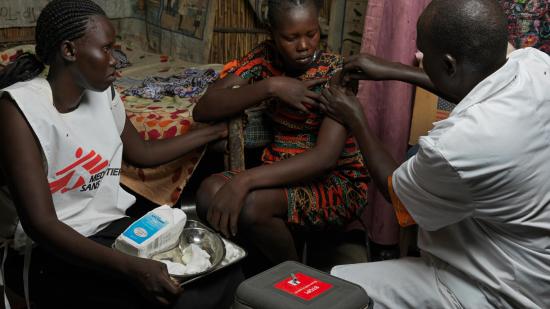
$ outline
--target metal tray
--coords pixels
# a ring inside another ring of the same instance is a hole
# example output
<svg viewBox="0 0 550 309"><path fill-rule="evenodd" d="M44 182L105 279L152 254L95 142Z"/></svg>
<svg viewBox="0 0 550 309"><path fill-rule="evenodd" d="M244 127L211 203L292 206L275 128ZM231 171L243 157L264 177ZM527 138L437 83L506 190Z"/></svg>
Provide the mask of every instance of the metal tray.
<svg viewBox="0 0 550 309"><path fill-rule="evenodd" d="M217 271L224 268L234 264L238 262L247 256L247 252L242 248L234 243L220 236L220 237L227 248L227 244L234 247L236 251L236 257L230 261L227 258L227 256L217 265L204 274L200 274L191 278L183 279L179 279L181 287L188 284ZM200 222L193 220L187 220L185 228L199 228L206 229L210 231L215 233L214 231L205 225ZM228 250L226 248L226 256Z"/></svg>
<svg viewBox="0 0 550 309"><path fill-rule="evenodd" d="M210 259L211 267L199 272L180 275L170 274L173 278L182 280L189 279L193 277L207 273L216 268L223 260L225 256L225 246L221 237L216 233L214 233L210 230L199 227L185 227L182 232L178 243L176 246L163 252L158 253L152 256L151 258L158 261L165 260L181 263L182 261L182 249L187 247L193 243L210 255Z"/></svg>

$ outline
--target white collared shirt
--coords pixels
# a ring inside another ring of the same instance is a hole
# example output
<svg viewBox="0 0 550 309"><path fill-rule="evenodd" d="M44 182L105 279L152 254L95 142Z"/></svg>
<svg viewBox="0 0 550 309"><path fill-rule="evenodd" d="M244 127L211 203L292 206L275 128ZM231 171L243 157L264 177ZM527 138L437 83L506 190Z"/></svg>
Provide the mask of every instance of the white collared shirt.
<svg viewBox="0 0 550 309"><path fill-rule="evenodd" d="M422 250L444 261L475 279L491 303L498 307L544 307L550 305L550 57L534 48L515 50L504 66L477 85L455 108L448 119L436 123L428 135L420 138L420 151L393 173L393 186L397 195L419 226L419 245Z"/></svg>

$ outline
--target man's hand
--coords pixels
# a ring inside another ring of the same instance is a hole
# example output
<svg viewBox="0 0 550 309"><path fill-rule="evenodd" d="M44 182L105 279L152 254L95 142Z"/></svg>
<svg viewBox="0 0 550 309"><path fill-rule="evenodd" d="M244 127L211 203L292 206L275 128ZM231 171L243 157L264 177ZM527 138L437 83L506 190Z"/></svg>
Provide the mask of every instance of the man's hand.
<svg viewBox="0 0 550 309"><path fill-rule="evenodd" d="M320 108L324 112L331 118L348 127L353 128L361 122L365 120L362 106L351 90L338 86L332 86L323 90L320 100L321 103Z"/></svg>
<svg viewBox="0 0 550 309"><path fill-rule="evenodd" d="M340 85L345 86L352 80L386 80L394 78L393 74L398 64L369 54L358 54L345 59L342 71L340 75Z"/></svg>
<svg viewBox="0 0 550 309"><path fill-rule="evenodd" d="M348 90L345 91L350 91L354 93L355 95L358 92L359 80L355 79L350 79L346 82L343 85L343 74L344 74L343 70L339 70L330 79L326 88L334 87L338 87L339 88L344 87Z"/></svg>
<svg viewBox="0 0 550 309"><path fill-rule="evenodd" d="M274 90L274 96L278 98L283 102L301 111L307 112L309 107L313 106L317 107L319 104L318 99L319 101L320 94L308 89L314 86L327 82L327 79L320 79L304 81L300 81L289 77L279 76L270 78L269 80Z"/></svg>

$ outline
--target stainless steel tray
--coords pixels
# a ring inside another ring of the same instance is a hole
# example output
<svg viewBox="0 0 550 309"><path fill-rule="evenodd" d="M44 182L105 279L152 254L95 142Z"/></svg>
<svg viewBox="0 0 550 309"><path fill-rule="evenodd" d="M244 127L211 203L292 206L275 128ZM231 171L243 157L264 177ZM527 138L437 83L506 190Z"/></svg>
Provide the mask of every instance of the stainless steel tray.
<svg viewBox="0 0 550 309"><path fill-rule="evenodd" d="M208 253L211 266L204 270L199 272L179 275L177 274L169 274L174 278L183 280L207 273L216 268L223 260L225 256L225 246L222 239L218 234L211 231L211 230L199 227L185 227L182 232L178 243L176 246L168 250L156 254L151 257L152 259L160 261L165 260L172 262L182 263L182 249L186 248L192 244L196 245L200 248Z"/></svg>
<svg viewBox="0 0 550 309"><path fill-rule="evenodd" d="M220 236L225 244L226 250L226 255L222 261L219 264L208 271L202 274L197 275L190 278L178 279L180 282L180 287L190 283L195 281L212 273L219 271L219 270L234 264L238 262L247 256L247 252L242 248L234 243L224 238L220 234ZM200 222L193 220L188 220L186 224L185 228L199 228L206 229L212 232L217 233ZM227 246L232 246L236 251L236 255L233 259L229 260L227 258Z"/></svg>

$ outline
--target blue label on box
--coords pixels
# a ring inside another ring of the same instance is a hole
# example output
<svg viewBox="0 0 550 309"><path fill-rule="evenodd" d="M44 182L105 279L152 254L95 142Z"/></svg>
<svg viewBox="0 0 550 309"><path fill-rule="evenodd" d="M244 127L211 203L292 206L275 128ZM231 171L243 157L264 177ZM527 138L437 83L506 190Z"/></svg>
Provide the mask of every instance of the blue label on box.
<svg viewBox="0 0 550 309"><path fill-rule="evenodd" d="M132 240L138 244L141 244L167 225L167 222L161 217L154 213L149 213L144 216L135 222L128 228L124 231L123 235L128 238Z"/></svg>

